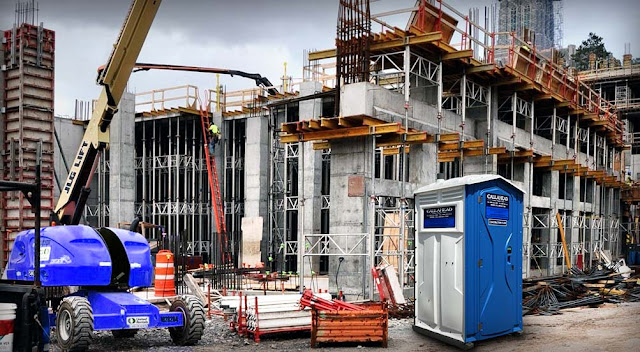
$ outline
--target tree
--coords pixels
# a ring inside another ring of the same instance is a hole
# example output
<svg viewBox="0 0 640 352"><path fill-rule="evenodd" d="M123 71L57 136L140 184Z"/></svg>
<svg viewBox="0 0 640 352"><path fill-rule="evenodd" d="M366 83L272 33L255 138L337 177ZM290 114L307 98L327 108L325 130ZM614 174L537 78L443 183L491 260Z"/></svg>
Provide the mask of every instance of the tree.
<svg viewBox="0 0 640 352"><path fill-rule="evenodd" d="M589 54L593 52L596 56L596 61L606 59L608 59L611 54L610 52L606 50L602 37L598 36L594 33L590 32L587 40L583 41L581 45L577 49L574 55L572 55L572 59L576 68L579 70L589 70Z"/></svg>

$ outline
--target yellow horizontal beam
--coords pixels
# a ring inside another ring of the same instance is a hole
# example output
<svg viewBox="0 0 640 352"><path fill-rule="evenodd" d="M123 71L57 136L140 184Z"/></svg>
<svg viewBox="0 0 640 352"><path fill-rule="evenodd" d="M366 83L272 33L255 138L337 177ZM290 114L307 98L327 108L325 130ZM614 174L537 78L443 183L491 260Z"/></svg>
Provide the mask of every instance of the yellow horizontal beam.
<svg viewBox="0 0 640 352"><path fill-rule="evenodd" d="M372 52L402 47L406 45L405 38L381 41L372 43L369 50ZM414 45L442 40L442 32L432 32L419 35L408 37L408 45ZM337 53L336 49L328 49L324 50L309 53L309 60L321 60L336 57Z"/></svg>
<svg viewBox="0 0 640 352"><path fill-rule="evenodd" d="M365 126L351 127L339 129L308 132L297 134L286 134L281 136L280 139L281 143L289 143L337 139L364 136L376 134L380 134L397 133L401 131L400 123L390 123L388 124L383 124L375 126Z"/></svg>
<svg viewBox="0 0 640 352"><path fill-rule="evenodd" d="M467 49L465 50L461 50L449 53L447 53L442 56L442 60L444 61L448 60L465 58L469 58L473 56L473 50L471 49Z"/></svg>

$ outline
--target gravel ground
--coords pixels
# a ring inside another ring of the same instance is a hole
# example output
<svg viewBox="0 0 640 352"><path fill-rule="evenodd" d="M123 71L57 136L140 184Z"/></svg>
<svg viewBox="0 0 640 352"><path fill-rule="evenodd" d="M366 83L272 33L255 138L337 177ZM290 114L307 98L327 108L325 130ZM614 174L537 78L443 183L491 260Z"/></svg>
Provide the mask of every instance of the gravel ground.
<svg viewBox="0 0 640 352"><path fill-rule="evenodd" d="M489 351L493 352L510 351L613 351L617 352L638 350L640 343L640 303L627 303L618 305L608 304L598 308L579 308L564 310L561 315L547 316L525 316L524 321L524 333L520 335L510 335L478 343L474 351ZM167 329L149 330L142 330L132 339L116 339L108 332L96 332L89 351L227 351L231 350L250 351L264 350L293 351L305 351L310 349L309 333L298 333L293 335L264 337L260 344L236 335L221 318L217 316L208 321L203 338L197 346L183 347L173 345ZM459 351L440 342L415 333L411 328L413 319L389 320L389 348L398 351ZM373 346L358 346L340 347L339 346L321 348L334 351L348 351L358 348L370 350ZM51 351L60 351L55 346Z"/></svg>

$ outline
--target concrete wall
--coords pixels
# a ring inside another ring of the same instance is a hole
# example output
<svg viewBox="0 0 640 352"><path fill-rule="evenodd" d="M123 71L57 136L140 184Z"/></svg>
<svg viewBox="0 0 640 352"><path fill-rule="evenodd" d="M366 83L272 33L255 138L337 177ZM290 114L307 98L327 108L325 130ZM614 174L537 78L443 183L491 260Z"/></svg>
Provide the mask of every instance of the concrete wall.
<svg viewBox="0 0 640 352"><path fill-rule="evenodd" d="M117 227L118 223L131 222L135 217L135 211L134 206L136 195L135 160L135 96L131 93L125 93L122 98L119 105L119 109L113 120L111 125L110 142L110 163L111 169L109 183L109 204L110 208L109 225L113 227Z"/></svg>
<svg viewBox="0 0 640 352"><path fill-rule="evenodd" d="M372 152L370 138L359 137L359 138L335 140L331 145L331 179L330 192L331 196L330 219L330 234L357 234L370 231L367 214L370 214L369 204L371 168L371 156ZM329 268L330 276L335 276L340 264L337 289L335 280L329 280L330 289L334 292L339 288L347 295L356 296L368 292L366 284L369 280L362 280L367 277L370 264L367 258L352 256L345 256L341 265L337 256L330 257ZM364 193L360 196L349 196L349 176L364 176ZM338 242L342 245L353 242L353 238ZM358 248L361 253L368 250L364 245Z"/></svg>
<svg viewBox="0 0 640 352"><path fill-rule="evenodd" d="M245 182L244 217L253 219L252 221L257 224L262 224L262 229L255 229L262 232L262 242L260 246L262 254L262 261L265 261L267 253L266 249L268 244L268 193L269 187L268 183L269 157L270 150L269 146L268 125L268 116L260 116L246 119L246 136L245 165L244 169L245 175ZM253 266L258 262L248 262L244 259L241 261ZM245 238L243 230L243 243Z"/></svg>

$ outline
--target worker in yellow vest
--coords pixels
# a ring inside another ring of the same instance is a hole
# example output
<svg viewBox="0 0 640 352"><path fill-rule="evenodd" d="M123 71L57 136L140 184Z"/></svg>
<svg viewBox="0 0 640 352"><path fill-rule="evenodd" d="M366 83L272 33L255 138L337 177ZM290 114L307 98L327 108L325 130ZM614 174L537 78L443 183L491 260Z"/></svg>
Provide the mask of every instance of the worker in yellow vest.
<svg viewBox="0 0 640 352"><path fill-rule="evenodd" d="M218 142L220 138L220 134L218 126L214 123L212 122L209 127L208 129L209 135L209 151L210 155L213 155L215 150L215 146Z"/></svg>

